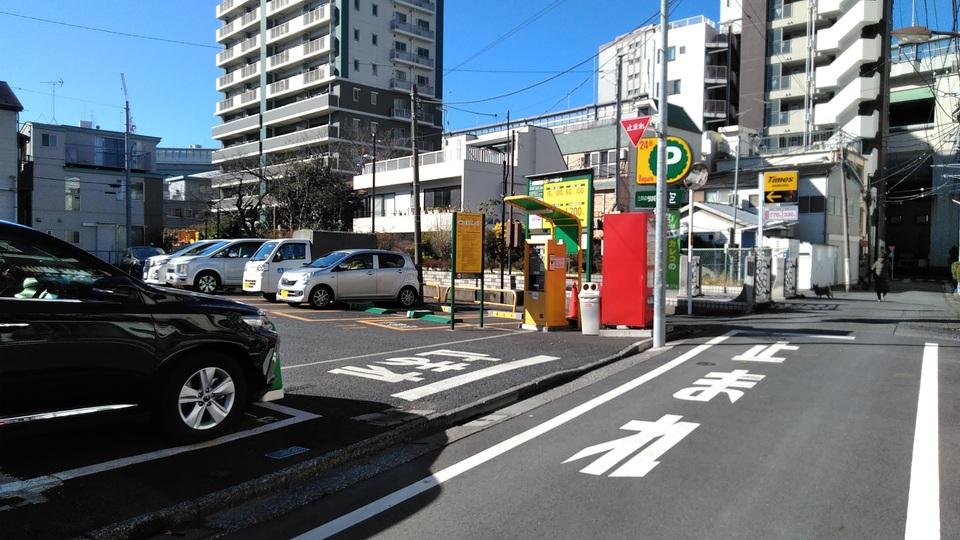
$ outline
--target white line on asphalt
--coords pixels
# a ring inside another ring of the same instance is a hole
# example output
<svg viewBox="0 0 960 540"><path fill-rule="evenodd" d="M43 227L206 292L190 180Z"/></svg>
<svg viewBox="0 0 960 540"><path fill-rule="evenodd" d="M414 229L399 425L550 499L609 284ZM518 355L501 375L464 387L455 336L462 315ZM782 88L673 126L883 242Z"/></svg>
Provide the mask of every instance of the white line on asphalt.
<svg viewBox="0 0 960 540"><path fill-rule="evenodd" d="M756 335L789 336L795 336L815 338L826 339L832 339L854 341L856 336L846 336L808 333L802 332L780 331L772 330L768 331L758 330L740 330L737 334L748 336Z"/></svg>
<svg viewBox="0 0 960 540"><path fill-rule="evenodd" d="M412 401L482 379L502 373L559 359L559 357L543 355L530 357L500 364L446 379L441 381L393 394L392 397Z"/></svg>
<svg viewBox="0 0 960 540"><path fill-rule="evenodd" d="M680 365L717 344L721 343L738 331L730 331L690 350L673 360L647 373L524 432L499 443L485 450L353 511L299 536L294 540L309 540L325 538L341 532L433 488L546 433L632 390Z"/></svg>
<svg viewBox="0 0 960 540"><path fill-rule="evenodd" d="M236 440L283 428L295 424L321 417L319 415L272 403L257 403L257 406L273 410L292 417L256 428L235 433L207 441L127 457L29 479L0 484L0 497L26 491L37 493L60 485L65 481L150 461L161 459L196 450L213 447Z"/></svg>
<svg viewBox="0 0 960 540"><path fill-rule="evenodd" d="M938 345L934 343L925 343L923 352L912 460L905 535L905 539L940 539L939 445L938 434Z"/></svg>
<svg viewBox="0 0 960 540"><path fill-rule="evenodd" d="M387 351L378 352L346 357L318 361L300 364L282 366L281 370L287 370L296 368L313 366L330 363L392 354L427 348L438 347L462 343L501 338L510 336L511 334L505 333L481 337L448 342L431 344Z"/></svg>

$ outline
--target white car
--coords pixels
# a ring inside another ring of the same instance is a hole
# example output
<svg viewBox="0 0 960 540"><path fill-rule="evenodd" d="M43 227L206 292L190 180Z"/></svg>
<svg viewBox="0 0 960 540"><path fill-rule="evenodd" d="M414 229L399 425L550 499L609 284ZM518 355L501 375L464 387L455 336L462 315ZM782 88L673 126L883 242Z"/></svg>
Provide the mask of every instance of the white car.
<svg viewBox="0 0 960 540"><path fill-rule="evenodd" d="M225 244L226 240L214 240L203 240L186 245L171 253L162 255L158 255L148 258L144 265L143 269L142 280L147 283L155 285L166 285L166 278L167 264L172 258L183 256L195 255L209 248L216 243Z"/></svg>
<svg viewBox="0 0 960 540"><path fill-rule="evenodd" d="M299 269L305 266L313 259L311 251L311 241L303 239L281 239L266 241L246 264L243 276L243 292L260 292L265 299L270 302L275 302L280 278L285 271Z"/></svg>
<svg viewBox="0 0 960 540"><path fill-rule="evenodd" d="M405 254L391 251L360 249L334 251L313 261L305 268L283 272L279 285L278 300L294 305L306 302L315 308L324 308L336 300L394 300L405 308L413 306L418 302L420 287L417 270L412 260Z"/></svg>
<svg viewBox="0 0 960 540"><path fill-rule="evenodd" d="M236 287L241 285L244 268L246 263L266 240L262 239L233 239L221 245L214 245L195 255L176 257L167 262L166 283L171 286L192 288L201 293L211 294L222 287Z"/></svg>

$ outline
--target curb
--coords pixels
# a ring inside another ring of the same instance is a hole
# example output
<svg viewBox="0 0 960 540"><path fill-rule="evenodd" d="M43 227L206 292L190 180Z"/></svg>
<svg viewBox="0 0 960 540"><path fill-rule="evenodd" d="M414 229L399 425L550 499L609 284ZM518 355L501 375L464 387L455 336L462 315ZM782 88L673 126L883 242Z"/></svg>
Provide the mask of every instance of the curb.
<svg viewBox="0 0 960 540"><path fill-rule="evenodd" d="M614 354L582 366L550 374L450 410L415 419L383 433L311 459L239 484L158 510L107 525L88 532L82 537L98 539L117 539L152 536L259 497L282 491L295 484L339 466L388 448L399 441L450 428L468 419L481 416L566 383L585 374L651 348L652 338L636 342ZM667 333L668 340L680 339L691 333L690 329L680 327Z"/></svg>

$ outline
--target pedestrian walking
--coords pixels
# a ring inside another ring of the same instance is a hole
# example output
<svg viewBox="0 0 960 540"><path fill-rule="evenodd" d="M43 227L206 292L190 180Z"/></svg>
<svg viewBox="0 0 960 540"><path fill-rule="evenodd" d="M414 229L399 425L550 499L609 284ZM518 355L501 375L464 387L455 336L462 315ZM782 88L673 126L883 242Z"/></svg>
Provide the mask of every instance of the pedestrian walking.
<svg viewBox="0 0 960 540"><path fill-rule="evenodd" d="M892 271L890 259L885 251L881 250L877 259L871 268L875 283L875 289L878 302L884 301L886 295L889 291L889 283L892 278Z"/></svg>

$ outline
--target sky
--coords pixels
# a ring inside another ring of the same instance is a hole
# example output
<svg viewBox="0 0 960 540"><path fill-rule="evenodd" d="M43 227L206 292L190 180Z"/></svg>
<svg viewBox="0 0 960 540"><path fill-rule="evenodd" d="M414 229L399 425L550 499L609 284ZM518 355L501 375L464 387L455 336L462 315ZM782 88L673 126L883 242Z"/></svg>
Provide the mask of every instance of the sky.
<svg viewBox="0 0 960 540"><path fill-rule="evenodd" d="M181 147L194 144L215 148L219 146L211 137L211 129L218 121L213 109L222 96L215 90L215 79L223 73L215 65L218 0L3 0L0 4L0 80L6 80L25 107L19 120L77 125L80 120L89 120L105 129L124 130L122 72L125 76L135 132L162 138L161 147ZM444 128L451 130L505 120L508 110L512 118L537 115L593 103L596 97L596 56L599 46L657 16L659 3L654 0L445 0L444 101L450 104ZM917 20L933 28L950 29L950 0L916 1ZM670 20L702 14L717 21L720 0L674 0ZM902 1L895 5L896 21L909 21L910 5ZM549 82L505 98L490 99L553 77ZM36 19L71 24L66 26Z"/></svg>

